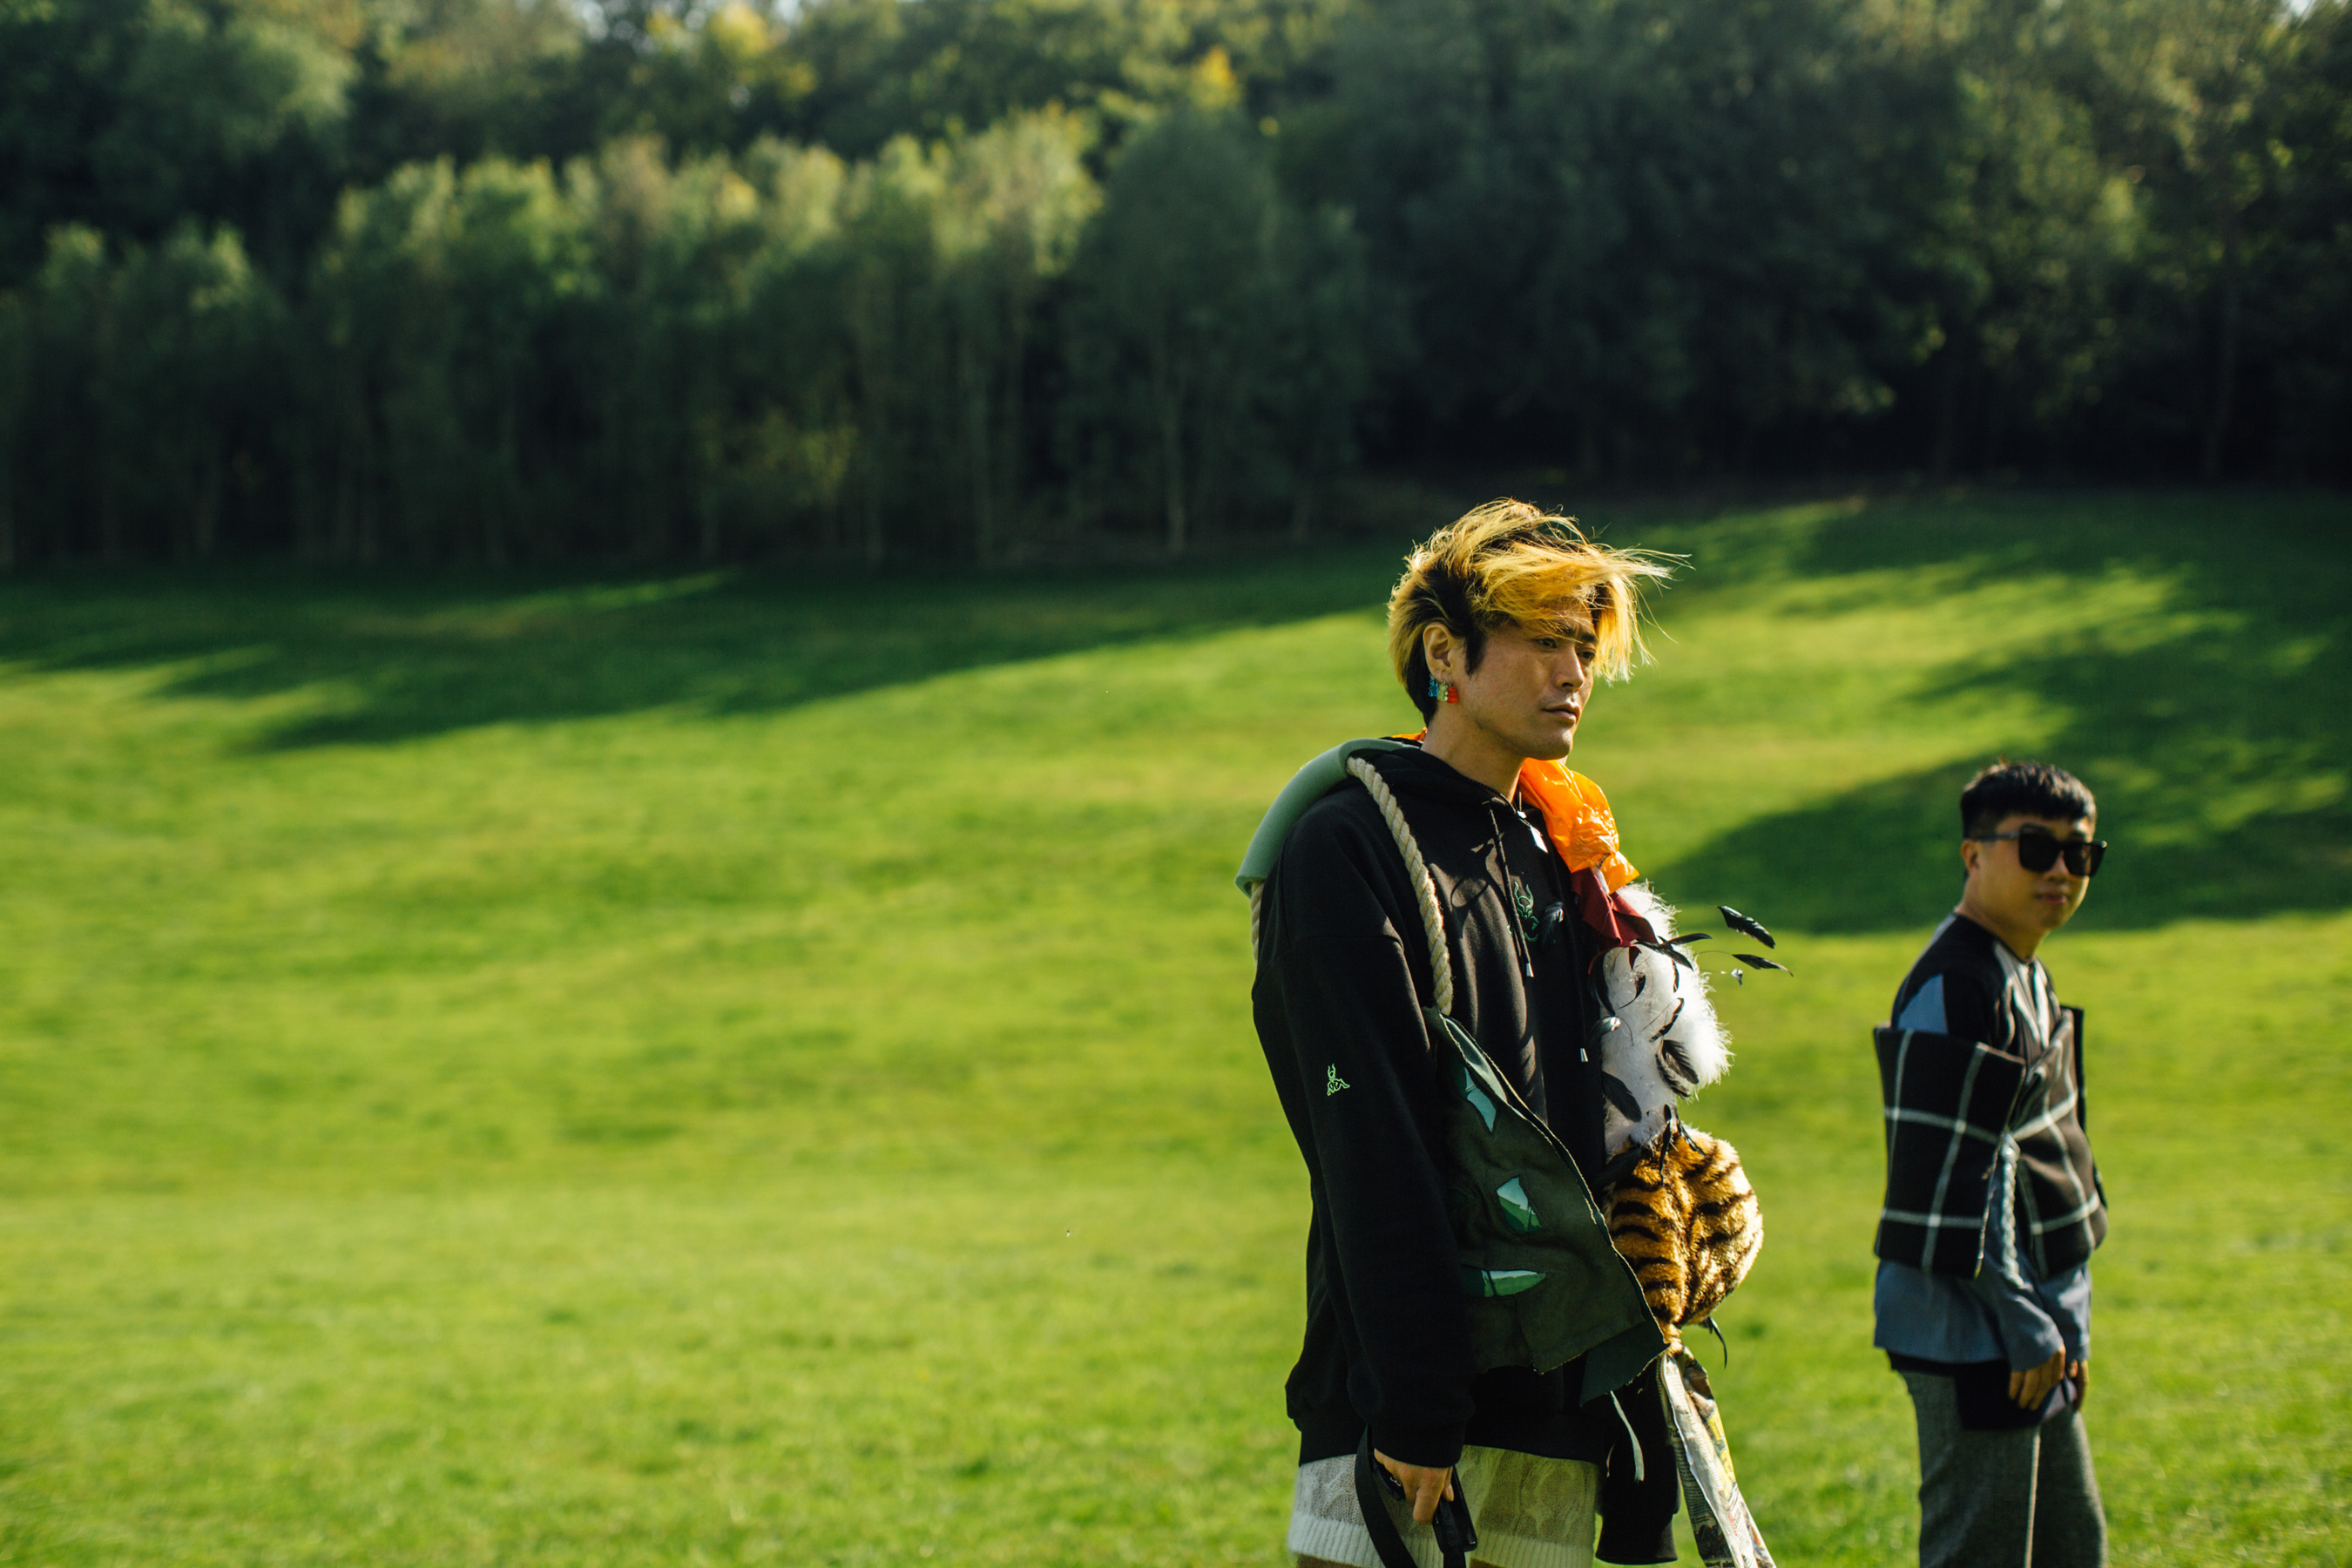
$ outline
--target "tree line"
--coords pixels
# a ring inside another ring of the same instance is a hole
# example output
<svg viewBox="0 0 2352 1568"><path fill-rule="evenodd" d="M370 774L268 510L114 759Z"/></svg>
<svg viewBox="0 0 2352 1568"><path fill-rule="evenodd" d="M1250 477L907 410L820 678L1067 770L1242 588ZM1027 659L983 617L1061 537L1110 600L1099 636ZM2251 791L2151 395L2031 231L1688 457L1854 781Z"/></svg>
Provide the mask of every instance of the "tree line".
<svg viewBox="0 0 2352 1568"><path fill-rule="evenodd" d="M1313 533L1363 463L1528 462L1610 481L1825 470L2343 479L2352 462L2352 12L2256 0L807 0L797 7L499 0L0 0L0 563L276 552L352 562L835 558L869 563L1016 563L1115 544L1177 554L1205 537Z"/></svg>

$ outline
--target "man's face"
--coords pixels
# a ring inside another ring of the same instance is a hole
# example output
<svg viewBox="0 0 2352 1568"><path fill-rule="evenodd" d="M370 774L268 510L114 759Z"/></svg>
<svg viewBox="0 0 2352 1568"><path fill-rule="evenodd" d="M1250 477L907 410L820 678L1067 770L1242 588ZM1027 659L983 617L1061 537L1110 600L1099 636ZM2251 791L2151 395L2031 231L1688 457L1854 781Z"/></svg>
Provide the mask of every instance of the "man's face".
<svg viewBox="0 0 2352 1568"><path fill-rule="evenodd" d="M1971 838L1963 843L1969 899L1996 921L2019 930L2049 933L2065 923L2082 904L2090 879L2069 872L2063 854L2044 872L2027 871L2020 862L2018 839L2005 837L1990 841ZM2090 816L2074 820L2012 815L2004 817L1994 831L2000 835L2040 831L2059 839L2091 840L2095 824Z"/></svg>
<svg viewBox="0 0 2352 1568"><path fill-rule="evenodd" d="M1482 731L1501 750L1524 757L1556 760L1568 756L1591 688L1595 640L1590 618L1580 615L1553 631L1532 634L1513 627L1489 632L1476 671L1457 677L1460 717Z"/></svg>

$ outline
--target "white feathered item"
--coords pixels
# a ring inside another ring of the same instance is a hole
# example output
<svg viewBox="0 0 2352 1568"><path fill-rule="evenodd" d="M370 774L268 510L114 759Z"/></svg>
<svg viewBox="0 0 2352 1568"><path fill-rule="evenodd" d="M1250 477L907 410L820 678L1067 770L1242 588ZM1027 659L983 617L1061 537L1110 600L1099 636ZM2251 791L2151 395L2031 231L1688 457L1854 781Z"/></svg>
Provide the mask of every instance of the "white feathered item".
<svg viewBox="0 0 2352 1568"><path fill-rule="evenodd" d="M1620 1025L1604 1037L1601 1066L1611 1079L1603 1125L1604 1152L1612 1156L1629 1148L1652 1142L1674 1117L1678 1101L1719 1079L1730 1066L1731 1055L1709 998L1706 977L1694 963L1679 963L1652 947L1614 948L1602 960L1608 1001ZM1664 941L1674 936L1674 909L1662 903L1646 882L1625 886L1620 896Z"/></svg>

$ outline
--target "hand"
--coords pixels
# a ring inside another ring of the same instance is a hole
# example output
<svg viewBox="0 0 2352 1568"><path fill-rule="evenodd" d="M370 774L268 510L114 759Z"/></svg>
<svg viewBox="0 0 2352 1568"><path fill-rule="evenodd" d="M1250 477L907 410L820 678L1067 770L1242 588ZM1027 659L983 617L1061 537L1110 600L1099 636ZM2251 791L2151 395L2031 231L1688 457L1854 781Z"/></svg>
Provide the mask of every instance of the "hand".
<svg viewBox="0 0 2352 1568"><path fill-rule="evenodd" d="M2023 1372L2011 1371L2009 1382L2010 1397L2023 1409L2037 1410L2046 1400L2069 1368L2063 1349L2039 1365Z"/></svg>
<svg viewBox="0 0 2352 1568"><path fill-rule="evenodd" d="M2069 1363L2068 1376L2076 1381L2076 1402L2078 1410L2087 1400L2088 1363L2086 1360Z"/></svg>
<svg viewBox="0 0 2352 1568"><path fill-rule="evenodd" d="M1432 1522L1441 1500L1453 1495L1452 1468L1429 1468L1400 1463L1375 1450L1375 1461L1395 1478L1403 1488L1415 1521L1425 1524Z"/></svg>

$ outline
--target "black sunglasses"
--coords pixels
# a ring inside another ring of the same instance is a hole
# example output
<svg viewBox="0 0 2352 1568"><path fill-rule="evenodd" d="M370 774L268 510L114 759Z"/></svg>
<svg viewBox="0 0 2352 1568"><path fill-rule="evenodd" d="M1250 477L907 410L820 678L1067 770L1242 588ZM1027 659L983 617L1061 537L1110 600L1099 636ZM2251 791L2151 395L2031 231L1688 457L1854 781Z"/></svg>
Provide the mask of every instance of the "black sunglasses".
<svg viewBox="0 0 2352 1568"><path fill-rule="evenodd" d="M1984 842L2016 840L2019 863L2027 872L2040 873L2049 869L2063 857L2068 872L2086 879L2096 874L2107 847L2107 842L2070 838L2061 839L2041 828L2023 828L2007 833L1975 837Z"/></svg>

